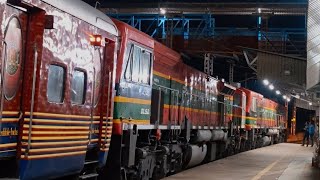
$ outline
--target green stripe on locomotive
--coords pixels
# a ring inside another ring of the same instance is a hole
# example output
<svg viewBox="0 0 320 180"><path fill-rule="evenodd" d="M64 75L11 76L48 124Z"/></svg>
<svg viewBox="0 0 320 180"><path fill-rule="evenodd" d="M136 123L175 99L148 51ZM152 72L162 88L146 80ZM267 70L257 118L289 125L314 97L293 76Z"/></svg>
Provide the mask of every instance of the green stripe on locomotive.
<svg viewBox="0 0 320 180"><path fill-rule="evenodd" d="M262 114L261 112L262 116L262 118L271 119L276 119L276 110L266 109L267 108L262 108L261 110Z"/></svg>
<svg viewBox="0 0 320 180"><path fill-rule="evenodd" d="M119 102L115 102L114 109L114 119L118 119L123 118L127 119L131 118L132 119L145 120L149 120L150 118L150 105L141 104L129 103Z"/></svg>
<svg viewBox="0 0 320 180"><path fill-rule="evenodd" d="M151 106L151 90L151 86L143 85L127 82L120 82L122 83L116 85L116 95L114 105L114 111L113 118L116 119L121 119L146 120L150 120ZM116 102L120 98L120 102ZM145 102L150 102L150 103L144 103ZM140 103L141 100L143 103Z"/></svg>
<svg viewBox="0 0 320 180"><path fill-rule="evenodd" d="M257 120L250 119L246 118L245 121L246 125L256 125L257 124Z"/></svg>

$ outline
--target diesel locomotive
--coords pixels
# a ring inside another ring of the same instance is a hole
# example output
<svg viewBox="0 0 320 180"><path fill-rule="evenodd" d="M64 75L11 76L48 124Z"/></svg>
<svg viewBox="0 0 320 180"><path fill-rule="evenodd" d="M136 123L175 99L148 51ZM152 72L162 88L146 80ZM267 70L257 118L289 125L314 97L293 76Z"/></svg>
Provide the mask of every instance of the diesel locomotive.
<svg viewBox="0 0 320 180"><path fill-rule="evenodd" d="M285 141L286 122L285 115L285 108L281 105L266 98L262 95L244 88L232 86L220 80L211 77L183 63L181 55L160 43L155 41L147 35L120 21L113 20L117 27L121 38L118 54L116 79L113 121L113 133L107 163L111 169L105 171L107 176L111 179L160 179L166 176L194 166L228 156L236 153Z"/></svg>
<svg viewBox="0 0 320 180"><path fill-rule="evenodd" d="M285 108L281 105L247 89L230 85L184 64L180 54L156 41L149 36L120 21L111 18L83 2L78 0L0 0L0 35L2 39L0 47L0 78L0 179L40 180L61 178L70 179L158 179L194 166L241 152L285 141L286 121Z"/></svg>

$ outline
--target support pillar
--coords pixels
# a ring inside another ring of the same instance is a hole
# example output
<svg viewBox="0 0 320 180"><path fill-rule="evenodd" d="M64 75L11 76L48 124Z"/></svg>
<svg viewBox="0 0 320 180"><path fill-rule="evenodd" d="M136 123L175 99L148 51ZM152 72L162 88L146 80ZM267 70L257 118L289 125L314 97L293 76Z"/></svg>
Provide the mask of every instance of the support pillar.
<svg viewBox="0 0 320 180"><path fill-rule="evenodd" d="M285 117L284 117L286 121L285 128L288 129L288 103L289 102L285 101Z"/></svg>
<svg viewBox="0 0 320 180"><path fill-rule="evenodd" d="M318 122L318 138L320 141L320 105L319 108L319 112L317 113L319 113L317 118Z"/></svg>
<svg viewBox="0 0 320 180"><path fill-rule="evenodd" d="M229 83L233 83L234 71L234 64L232 61L229 65Z"/></svg>
<svg viewBox="0 0 320 180"><path fill-rule="evenodd" d="M293 105L292 109L293 108L292 112L291 127L291 134L294 135L295 135L296 131L296 103L294 99L293 98L293 102L292 105L293 103L292 107Z"/></svg>

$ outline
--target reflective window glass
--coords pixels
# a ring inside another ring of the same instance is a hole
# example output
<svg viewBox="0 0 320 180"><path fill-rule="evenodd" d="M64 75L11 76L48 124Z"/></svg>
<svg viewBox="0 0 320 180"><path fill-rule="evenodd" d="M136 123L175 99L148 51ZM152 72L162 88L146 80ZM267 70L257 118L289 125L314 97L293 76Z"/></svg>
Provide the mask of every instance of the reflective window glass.
<svg viewBox="0 0 320 180"><path fill-rule="evenodd" d="M85 97L86 81L86 77L85 73L81 71L75 70L73 74L73 76L71 84L71 102L75 104L84 104Z"/></svg>
<svg viewBox="0 0 320 180"><path fill-rule="evenodd" d="M150 70L151 58L151 54L148 52L144 51L142 54L141 65L141 79L140 81L145 84L149 84L150 78Z"/></svg>
<svg viewBox="0 0 320 180"><path fill-rule="evenodd" d="M254 113L255 112L257 111L257 98L253 97L252 100L252 104L251 109Z"/></svg>
<svg viewBox="0 0 320 180"><path fill-rule="evenodd" d="M94 105L96 106L98 103L100 98L101 92L100 94L101 84L101 60L102 62L101 54L102 54L99 49L96 49L94 55L94 88Z"/></svg>
<svg viewBox="0 0 320 180"><path fill-rule="evenodd" d="M135 82L139 82L140 76L140 62L141 50L140 48L135 46L134 48L133 55L133 59L132 74L132 81Z"/></svg>
<svg viewBox="0 0 320 180"><path fill-rule="evenodd" d="M52 102L56 102L60 103L64 101L63 100L64 96L63 97L64 89L65 70L63 67L56 65L50 65L49 69L48 78L47 91L47 95L48 101Z"/></svg>
<svg viewBox="0 0 320 180"><path fill-rule="evenodd" d="M125 71L125 79L130 80L131 80L132 76L132 69L133 53L133 44L130 48L130 52L128 56L129 58L127 62L127 63Z"/></svg>
<svg viewBox="0 0 320 180"><path fill-rule="evenodd" d="M125 68L124 77L127 80L139 83L148 84L150 84L151 71L151 67L152 53L151 53L147 51L143 48L135 45L132 45L129 51L128 60Z"/></svg>

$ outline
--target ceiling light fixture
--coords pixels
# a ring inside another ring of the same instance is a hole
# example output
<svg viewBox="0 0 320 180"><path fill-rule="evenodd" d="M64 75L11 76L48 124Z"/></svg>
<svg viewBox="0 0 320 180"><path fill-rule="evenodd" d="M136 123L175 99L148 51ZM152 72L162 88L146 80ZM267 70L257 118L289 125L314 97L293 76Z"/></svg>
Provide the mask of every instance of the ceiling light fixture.
<svg viewBox="0 0 320 180"><path fill-rule="evenodd" d="M166 10L164 8L160 8L160 14L164 15L165 13L166 15Z"/></svg>
<svg viewBox="0 0 320 180"><path fill-rule="evenodd" d="M270 91L271 90L275 89L274 88L274 87L271 83L269 86Z"/></svg>
<svg viewBox="0 0 320 180"><path fill-rule="evenodd" d="M267 86L268 84L269 86L269 81L266 79L264 79L263 82L263 84Z"/></svg>

